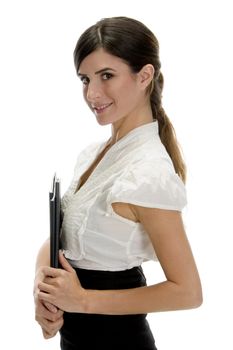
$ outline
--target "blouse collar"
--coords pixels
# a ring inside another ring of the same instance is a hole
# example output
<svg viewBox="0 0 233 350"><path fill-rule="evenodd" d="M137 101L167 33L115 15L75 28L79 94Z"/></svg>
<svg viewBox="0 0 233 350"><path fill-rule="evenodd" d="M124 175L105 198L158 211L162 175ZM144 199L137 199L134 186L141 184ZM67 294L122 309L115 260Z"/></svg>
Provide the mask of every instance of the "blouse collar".
<svg viewBox="0 0 233 350"><path fill-rule="evenodd" d="M116 142L117 143L113 144L109 150L117 150L125 146L125 145L138 138L144 138L148 139L151 137L158 135L159 131L158 125L158 121L156 120L149 123L147 123L135 128L130 131ZM106 145L106 142L103 144Z"/></svg>
<svg viewBox="0 0 233 350"><path fill-rule="evenodd" d="M101 176L107 176L104 172L111 168L113 163L117 166L117 164L119 165L118 161L121 161L120 166L122 166L122 154L126 155L126 157L129 152L131 155L132 143L134 150L137 145L139 147L149 141L158 136L158 121L154 121L149 123L145 124L133 129L125 135L109 148L97 165L94 169L85 183L79 190L75 192L75 195L78 196L83 193L88 193L90 186L94 189L94 182L98 183L103 180ZM105 143L101 143L100 148L99 147L96 156L97 157L105 147L107 142L103 142Z"/></svg>

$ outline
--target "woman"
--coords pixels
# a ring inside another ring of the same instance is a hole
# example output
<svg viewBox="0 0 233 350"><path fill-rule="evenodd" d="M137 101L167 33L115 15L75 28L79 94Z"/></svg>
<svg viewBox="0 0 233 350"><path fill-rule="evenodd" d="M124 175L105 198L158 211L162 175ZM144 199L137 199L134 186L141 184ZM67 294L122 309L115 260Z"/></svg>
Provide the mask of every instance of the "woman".
<svg viewBox="0 0 233 350"><path fill-rule="evenodd" d="M62 199L63 222L61 239L63 252L59 258L62 269L49 268L49 241L45 242L38 254L35 283L36 318L41 327L45 338L53 337L60 330L62 350L94 348L103 349L156 349L154 339L146 318L146 313L199 307L202 302L201 284L193 256L184 230L181 211L186 204L185 181L185 166L175 137L175 133L171 123L163 110L161 101L163 85L163 78L160 68L158 41L148 28L137 20L124 17L115 17L101 20L86 30L78 40L74 53L74 60L78 77L82 80L84 98L100 125L111 124L112 134L107 142L91 144L79 155L72 183ZM147 286L141 265L146 260L159 260L167 280L154 285Z"/></svg>

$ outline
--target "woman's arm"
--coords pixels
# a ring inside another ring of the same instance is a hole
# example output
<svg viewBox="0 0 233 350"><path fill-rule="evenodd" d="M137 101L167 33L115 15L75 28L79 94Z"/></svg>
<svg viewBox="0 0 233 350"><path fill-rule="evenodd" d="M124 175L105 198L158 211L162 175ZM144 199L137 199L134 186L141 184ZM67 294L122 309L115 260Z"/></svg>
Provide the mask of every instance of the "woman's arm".
<svg viewBox="0 0 233 350"><path fill-rule="evenodd" d="M63 256L60 253L60 262L65 270L46 268L44 272L48 277L45 282L39 285L40 290L39 297L42 299L50 302L66 311L102 314L133 314L185 309L194 308L200 306L202 302L202 293L200 280L199 276L189 243L186 236L180 212L176 211L146 208L138 206L132 206L135 215L144 227L150 238L166 277L165 281L154 285L124 290L84 290L81 286L74 271Z"/></svg>
<svg viewBox="0 0 233 350"><path fill-rule="evenodd" d="M166 277L166 281L151 286L125 290L105 291L87 291L86 312L95 313L120 314L134 314L194 308L200 306L202 302L202 295L201 284L199 276L189 243L187 239L180 212L169 210L154 209L137 206L130 206L138 220L143 226L149 236Z"/></svg>
<svg viewBox="0 0 233 350"><path fill-rule="evenodd" d="M43 244L40 249L37 256L36 263L36 269L37 271L40 266L49 266L50 264L50 239L47 239Z"/></svg>

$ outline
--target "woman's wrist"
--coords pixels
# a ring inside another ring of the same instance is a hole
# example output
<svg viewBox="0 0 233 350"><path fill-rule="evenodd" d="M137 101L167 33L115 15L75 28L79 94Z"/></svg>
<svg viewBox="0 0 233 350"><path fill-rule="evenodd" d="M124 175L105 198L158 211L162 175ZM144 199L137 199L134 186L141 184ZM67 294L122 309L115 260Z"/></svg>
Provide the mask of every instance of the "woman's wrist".
<svg viewBox="0 0 233 350"><path fill-rule="evenodd" d="M90 290L82 288L81 291L79 289L79 293L78 293L74 309L75 309L74 312L83 313L92 313L88 310L90 309L90 305L89 301L90 299L90 295L89 295Z"/></svg>
<svg viewBox="0 0 233 350"><path fill-rule="evenodd" d="M108 297L110 293L110 296L112 292L111 290L109 291L105 290L105 291L101 290L83 289L81 296L79 300L79 310L81 307L81 311L76 311L81 313L90 314L108 314L107 310L105 310L106 306L108 307L109 298ZM104 300L106 296L107 300Z"/></svg>

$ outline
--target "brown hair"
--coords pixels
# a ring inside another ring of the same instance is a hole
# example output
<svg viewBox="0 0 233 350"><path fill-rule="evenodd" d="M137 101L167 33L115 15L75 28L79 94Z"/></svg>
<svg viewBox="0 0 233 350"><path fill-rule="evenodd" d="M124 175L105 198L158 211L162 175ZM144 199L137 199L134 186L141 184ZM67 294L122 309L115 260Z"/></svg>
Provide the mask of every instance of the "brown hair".
<svg viewBox="0 0 233 350"><path fill-rule="evenodd" d="M83 59L98 48L102 48L107 52L124 60L135 73L139 72L144 65L148 64L152 64L155 70L154 77L148 91L150 94L150 101L154 120L158 120L160 138L168 153L172 160L176 172L185 183L186 175L186 168L176 136L174 128L162 106L163 76L160 70L161 66L159 55L159 43L155 36L144 24L137 20L126 17L112 17L102 19L87 29L80 37L76 45L74 52L74 61L77 73L80 65Z"/></svg>

